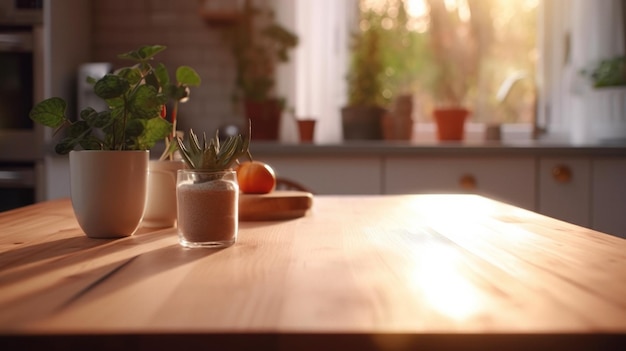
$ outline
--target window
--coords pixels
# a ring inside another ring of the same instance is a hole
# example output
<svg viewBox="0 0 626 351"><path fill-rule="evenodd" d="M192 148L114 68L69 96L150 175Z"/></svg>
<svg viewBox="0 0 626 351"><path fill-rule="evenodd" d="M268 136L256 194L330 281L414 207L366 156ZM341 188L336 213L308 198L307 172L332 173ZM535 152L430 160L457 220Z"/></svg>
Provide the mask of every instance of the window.
<svg viewBox="0 0 626 351"><path fill-rule="evenodd" d="M576 25L572 24L572 3L567 0L326 0L273 0L277 2L279 16L290 22L301 39L292 68L286 70L288 78L278 87L288 98L297 115L308 115L318 119L316 142L341 142L340 110L348 101L346 82L350 53L350 33L355 30L366 30L377 27L389 47L385 52L386 67L384 74L385 89L380 94L388 103L398 94L409 91L414 97L414 119L420 124L431 123L430 111L434 105L461 101L474 111L470 122L483 123L498 121L527 127L535 117L552 131L569 133L570 79L576 68L568 65L568 37L576 37ZM577 6L596 6L597 1L581 0ZM369 23L361 19L361 14L369 12ZM572 38L572 45L580 41ZM290 11L281 13L281 7ZM407 16L401 24L403 13Z"/></svg>

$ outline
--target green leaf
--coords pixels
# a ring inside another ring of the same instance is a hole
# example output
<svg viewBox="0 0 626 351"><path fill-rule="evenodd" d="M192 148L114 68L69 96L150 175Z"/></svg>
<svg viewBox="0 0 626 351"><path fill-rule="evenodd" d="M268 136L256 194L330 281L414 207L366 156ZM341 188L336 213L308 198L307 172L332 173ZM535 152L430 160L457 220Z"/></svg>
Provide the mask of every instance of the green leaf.
<svg viewBox="0 0 626 351"><path fill-rule="evenodd" d="M146 120L142 120L145 126L144 133L137 138L138 147L142 149L149 149L153 147L156 142L162 140L169 135L172 129L171 123L164 119L159 117Z"/></svg>
<svg viewBox="0 0 626 351"><path fill-rule="evenodd" d="M199 86L201 82L201 78L194 69L188 66L179 66L176 72L176 78L179 84L191 86Z"/></svg>
<svg viewBox="0 0 626 351"><path fill-rule="evenodd" d="M106 102L110 109L114 110L115 109L123 108L124 106L125 101L123 97L116 97L118 98L107 99Z"/></svg>
<svg viewBox="0 0 626 351"><path fill-rule="evenodd" d="M97 116L97 112L91 107L85 107L80 113L80 118L88 123L93 120Z"/></svg>
<svg viewBox="0 0 626 351"><path fill-rule="evenodd" d="M98 113L94 117L89 123L91 127L101 129L106 127L116 122L115 121L115 120L112 116L111 111L107 110L108 111L102 111Z"/></svg>
<svg viewBox="0 0 626 351"><path fill-rule="evenodd" d="M70 151L76 148L76 146L83 143L90 137L91 133L91 129L85 121L79 121L72 124L68 127L66 136L55 146L55 151L60 154L66 154Z"/></svg>
<svg viewBox="0 0 626 351"><path fill-rule="evenodd" d="M164 64L160 63L154 69L154 73L158 79L159 83L163 87L167 86L170 82L169 74Z"/></svg>
<svg viewBox="0 0 626 351"><path fill-rule="evenodd" d="M67 129L67 135L68 137L77 138L82 138L86 133L91 131L91 129L89 125L86 121L77 121L69 126Z"/></svg>
<svg viewBox="0 0 626 351"><path fill-rule="evenodd" d="M103 146L101 141L97 138L92 135L88 135L80 141L79 145L85 150L99 150L103 149Z"/></svg>
<svg viewBox="0 0 626 351"><path fill-rule="evenodd" d="M31 110L28 116L34 121L48 127L57 128L63 125L67 119L65 113L67 106L66 102L62 99L57 97L53 97L42 101L35 105Z"/></svg>
<svg viewBox="0 0 626 351"><path fill-rule="evenodd" d="M189 133L190 139L189 143L191 154L199 154L202 148L199 142L197 135L196 135L191 129Z"/></svg>
<svg viewBox="0 0 626 351"><path fill-rule="evenodd" d="M167 98L163 95L158 93L154 87L147 85L140 85L130 99L128 108L135 118L147 119L156 117L160 117L162 106L167 102Z"/></svg>
<svg viewBox="0 0 626 351"><path fill-rule="evenodd" d="M165 46L157 45L146 45L132 51L118 55L118 57L122 59L126 59L134 61L139 62L145 61L153 58L157 54L167 48Z"/></svg>
<svg viewBox="0 0 626 351"><path fill-rule="evenodd" d="M179 86L169 85L166 93L167 93L168 97L176 101L185 102L189 99L190 91L189 87L185 86Z"/></svg>
<svg viewBox="0 0 626 351"><path fill-rule="evenodd" d="M55 147L55 153L63 155L67 154L74 149L77 144L76 140L72 138L64 138L59 141Z"/></svg>
<svg viewBox="0 0 626 351"><path fill-rule="evenodd" d="M127 122L125 133L126 131L126 137L129 138L135 138L139 136L143 133L145 128L142 120L134 119L132 119Z"/></svg>
<svg viewBox="0 0 626 351"><path fill-rule="evenodd" d="M176 141L178 145L178 147L185 162L189 167L193 169L197 168L195 163L192 159L190 155L191 155L191 153L188 148L184 145L182 138L178 137L176 137Z"/></svg>
<svg viewBox="0 0 626 351"><path fill-rule="evenodd" d="M156 91L159 91L161 87L157 76L156 76L154 71L151 71L145 78L145 84L146 84L155 88Z"/></svg>
<svg viewBox="0 0 626 351"><path fill-rule="evenodd" d="M129 84L134 86L135 85L139 83L143 79L141 70L139 68L135 67L128 67L120 69L116 73L117 75L127 80Z"/></svg>
<svg viewBox="0 0 626 351"><path fill-rule="evenodd" d="M101 129L115 122L111 115L111 111L107 110L100 112L96 112L93 108L89 107L82 110L80 114L81 119L87 123L91 128Z"/></svg>
<svg viewBox="0 0 626 351"><path fill-rule="evenodd" d="M244 139L241 135L229 137L221 146L218 134L207 142L205 133L201 145L196 135L191 129L187 135L187 141L190 146L186 146L181 138L177 138L177 142L182 156L188 166L193 169L216 170L224 170L230 168L236 162L239 157L249 153L249 135Z"/></svg>
<svg viewBox="0 0 626 351"><path fill-rule="evenodd" d="M107 74L96 83L94 87L94 91L96 95L104 99L109 99L116 98L121 96L130 89L130 85L127 80L119 76L111 74Z"/></svg>

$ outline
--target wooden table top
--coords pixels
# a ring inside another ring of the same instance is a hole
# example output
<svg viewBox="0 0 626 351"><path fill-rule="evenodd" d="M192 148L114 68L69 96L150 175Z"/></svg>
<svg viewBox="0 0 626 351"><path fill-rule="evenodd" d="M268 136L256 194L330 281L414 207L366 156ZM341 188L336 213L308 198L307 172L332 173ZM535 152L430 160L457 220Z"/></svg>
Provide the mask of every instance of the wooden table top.
<svg viewBox="0 0 626 351"><path fill-rule="evenodd" d="M394 195L386 196L316 196L306 217L285 221L240 223L238 243L223 250L181 248L174 228L155 230L144 228L131 237L113 240L89 239L79 229L68 199L45 202L0 214L0 344L18 347L83 346L92 349L158 349L218 345L220 349L353 350L456 349L498 350L559 349L566 345L568 350L626 348L626 240L584 228L475 195Z"/></svg>

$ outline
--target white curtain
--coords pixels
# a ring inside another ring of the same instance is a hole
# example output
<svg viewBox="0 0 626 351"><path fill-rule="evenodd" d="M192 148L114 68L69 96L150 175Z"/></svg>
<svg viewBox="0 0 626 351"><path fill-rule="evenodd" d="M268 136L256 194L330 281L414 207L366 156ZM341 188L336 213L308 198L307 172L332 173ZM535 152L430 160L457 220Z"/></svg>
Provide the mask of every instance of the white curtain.
<svg viewBox="0 0 626 351"><path fill-rule="evenodd" d="M571 51L569 72L571 101L571 117L570 132L571 140L576 143L582 143L599 141L605 136L597 134L599 128L621 133L620 129L626 128L626 116L609 116L615 112L624 113L611 107L613 98L606 97L604 92L599 95L596 91L592 91L588 82L581 76L580 71L589 67L604 59L608 59L624 54L623 0L571 0L572 17L571 28Z"/></svg>
<svg viewBox="0 0 626 351"><path fill-rule="evenodd" d="M346 74L349 57L350 31L355 27L358 14L357 0L276 0L278 16L298 34L300 42L293 54L293 60L289 67L283 67L279 72L278 91L288 98L288 107L293 108L295 118L315 118L317 122L314 140L319 144L341 142L342 135L340 109L347 102ZM281 131L281 140L291 142L298 140L295 122L288 113L284 116Z"/></svg>

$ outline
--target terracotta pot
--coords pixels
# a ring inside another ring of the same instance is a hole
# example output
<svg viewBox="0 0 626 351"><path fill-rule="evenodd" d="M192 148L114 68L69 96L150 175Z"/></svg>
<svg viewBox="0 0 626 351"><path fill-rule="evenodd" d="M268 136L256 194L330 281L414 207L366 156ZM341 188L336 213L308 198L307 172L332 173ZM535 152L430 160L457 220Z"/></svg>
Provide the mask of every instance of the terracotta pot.
<svg viewBox="0 0 626 351"><path fill-rule="evenodd" d="M269 99L271 100L257 101L249 100L245 102L245 109L246 117L251 123L251 140L278 140L280 121L282 113L282 104L280 100L276 99Z"/></svg>
<svg viewBox="0 0 626 351"><path fill-rule="evenodd" d="M395 100L392 109L382 117L382 126L383 136L385 140L411 140L413 136L413 126L414 122L412 117L413 111L413 99L411 95L400 95Z"/></svg>
<svg viewBox="0 0 626 351"><path fill-rule="evenodd" d="M382 118L386 111L385 109L377 106L348 106L341 109L343 133L344 140L378 140L382 139Z"/></svg>
<svg viewBox="0 0 626 351"><path fill-rule="evenodd" d="M312 119L302 119L297 121L298 125L299 137L300 142L306 143L310 143L313 141L316 122L316 120Z"/></svg>
<svg viewBox="0 0 626 351"><path fill-rule="evenodd" d="M464 128L466 119L469 114L469 110L462 108L451 108L447 109L435 109L433 112L437 128L438 139L442 141L454 141L463 140L464 136Z"/></svg>

